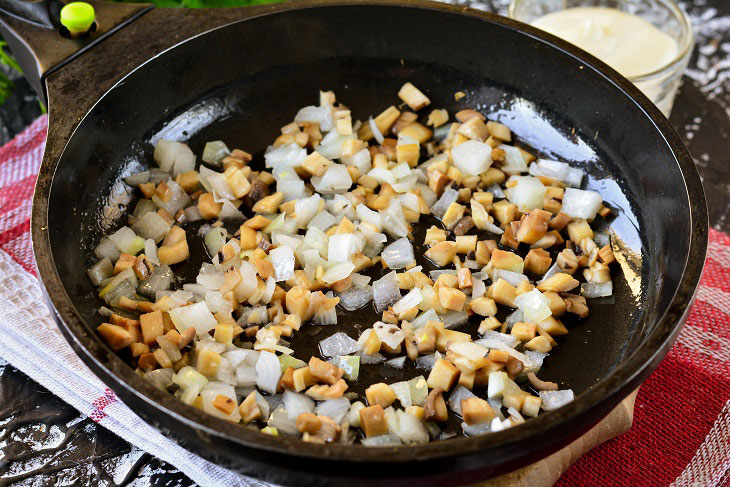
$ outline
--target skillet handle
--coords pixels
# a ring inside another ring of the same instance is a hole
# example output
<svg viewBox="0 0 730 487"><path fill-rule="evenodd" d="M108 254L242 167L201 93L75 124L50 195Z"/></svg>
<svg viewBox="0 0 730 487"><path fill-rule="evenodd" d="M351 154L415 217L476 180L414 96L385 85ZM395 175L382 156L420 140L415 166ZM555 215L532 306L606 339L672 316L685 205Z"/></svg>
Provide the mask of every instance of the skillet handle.
<svg viewBox="0 0 730 487"><path fill-rule="evenodd" d="M94 7L96 20L91 30L81 37L72 38L60 22L60 12L62 7L72 0L0 0L0 31L28 80L41 99L47 102L44 79L57 69L86 51L154 7L148 4L117 3L98 0L85 0Z"/></svg>

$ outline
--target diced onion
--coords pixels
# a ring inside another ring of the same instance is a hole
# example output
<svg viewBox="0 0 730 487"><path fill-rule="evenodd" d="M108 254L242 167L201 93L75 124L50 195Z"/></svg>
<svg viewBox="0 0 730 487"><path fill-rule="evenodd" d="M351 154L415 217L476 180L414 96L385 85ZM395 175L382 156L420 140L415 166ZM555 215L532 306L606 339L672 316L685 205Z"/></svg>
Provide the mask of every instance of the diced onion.
<svg viewBox="0 0 730 487"><path fill-rule="evenodd" d="M338 332L319 342L319 348L323 357L334 357L348 355L355 353L361 350L361 347L357 341L342 332Z"/></svg>
<svg viewBox="0 0 730 487"><path fill-rule="evenodd" d="M594 191L575 189L577 188L566 188L564 194L562 202L561 212L574 218L591 220L595 218L596 214L602 205L602 198L600 194Z"/></svg>
<svg viewBox="0 0 730 487"><path fill-rule="evenodd" d="M211 330L215 328L218 323L217 321L204 302L201 302L186 306L175 308L169 311L170 318L177 329L180 333L184 333L186 329L192 326L195 327L198 336L208 333Z"/></svg>
<svg viewBox="0 0 730 487"><path fill-rule="evenodd" d="M522 310L524 318L531 323L538 323L546 319L552 315L549 305L550 305L550 299L546 297L537 289L533 289L532 291L524 293L516 297L513 303Z"/></svg>
<svg viewBox="0 0 730 487"><path fill-rule="evenodd" d="M506 194L510 202L516 204L519 211L525 213L535 209L542 209L546 192L546 188L538 178L530 176L515 176L509 181L516 181L516 185L507 189Z"/></svg>
<svg viewBox="0 0 730 487"><path fill-rule="evenodd" d="M422 299L420 288L414 287L413 289L393 305L393 311L397 314L399 314L416 307L421 303Z"/></svg>
<svg viewBox="0 0 730 487"><path fill-rule="evenodd" d="M290 246L282 246L272 249L269 253L269 257L275 272L276 282L285 281L293 277L294 277L294 269L295 261L294 254Z"/></svg>
<svg viewBox="0 0 730 487"><path fill-rule="evenodd" d="M380 313L389 306L401 298L400 290L396 281L396 272L394 271L373 282L373 298L376 307L376 311Z"/></svg>
<svg viewBox="0 0 730 487"><path fill-rule="evenodd" d="M454 165L462 172L471 175L479 175L490 167L492 163L491 155L492 149L488 144L473 140L469 140L460 144L452 149L452 157L454 161Z"/></svg>
<svg viewBox="0 0 730 487"><path fill-rule="evenodd" d="M546 411L557 409L573 401L574 399L574 394L572 390L566 389L567 390L551 391L539 391L540 398L542 399L542 408Z"/></svg>
<svg viewBox="0 0 730 487"><path fill-rule="evenodd" d="M613 293L612 281L608 281L604 283L595 283L589 282L581 284L581 289L580 294L587 298L592 298L607 297L612 295Z"/></svg>
<svg viewBox="0 0 730 487"><path fill-rule="evenodd" d="M384 248L381 254L381 256L390 269L403 269L409 264L415 261L413 246L408 238L404 237L393 242Z"/></svg>
<svg viewBox="0 0 730 487"><path fill-rule="evenodd" d="M311 180L314 189L321 193L343 193L349 189L352 184L352 177L344 164L332 164L324 173L321 177L314 176Z"/></svg>
<svg viewBox="0 0 730 487"><path fill-rule="evenodd" d="M279 361L275 354L267 351L261 351L255 367L257 375L256 384L260 389L271 394L275 394L282 373Z"/></svg>
<svg viewBox="0 0 730 487"><path fill-rule="evenodd" d="M374 137L378 144L383 144L384 140L384 136L383 135L377 126L377 125L372 117L370 117L368 121L369 126Z"/></svg>
<svg viewBox="0 0 730 487"><path fill-rule="evenodd" d="M223 159L230 154L230 150L223 141L218 140L207 142L204 148L202 159L205 162L215 166L220 166Z"/></svg>

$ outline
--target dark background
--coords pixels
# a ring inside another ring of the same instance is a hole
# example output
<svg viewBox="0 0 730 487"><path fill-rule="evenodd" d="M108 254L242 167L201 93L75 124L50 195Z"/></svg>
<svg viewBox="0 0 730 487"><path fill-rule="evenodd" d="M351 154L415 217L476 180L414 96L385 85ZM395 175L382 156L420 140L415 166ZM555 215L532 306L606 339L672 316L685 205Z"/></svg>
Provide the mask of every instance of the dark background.
<svg viewBox="0 0 730 487"><path fill-rule="evenodd" d="M0 358L0 487L8 485L45 486L49 485L166 486L187 486L193 484L186 476L171 466L129 444L83 415ZM710 224L718 230L730 233L730 197L730 159L728 134L730 130L730 3L725 0L695 0L681 3L691 15L698 43L682 87L676 99L670 120L692 153L704 183L710 215ZM4 144L34 120L41 112L41 108L27 83L16 74L7 71L15 84L14 90L0 109L0 142ZM452 2L504 13L508 2L504 0L481 2ZM677 465L677 475L685 465Z"/></svg>

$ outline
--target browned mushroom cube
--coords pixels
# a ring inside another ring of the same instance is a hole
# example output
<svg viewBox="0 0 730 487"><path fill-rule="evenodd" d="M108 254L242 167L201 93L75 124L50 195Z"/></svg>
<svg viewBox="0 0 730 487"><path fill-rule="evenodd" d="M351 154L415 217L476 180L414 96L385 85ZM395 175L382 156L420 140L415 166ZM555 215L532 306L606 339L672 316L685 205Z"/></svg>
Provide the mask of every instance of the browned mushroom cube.
<svg viewBox="0 0 730 487"><path fill-rule="evenodd" d="M455 242L445 241L447 242L440 242L435 245L426 251L426 256L438 265L443 267L449 264L453 261L458 249Z"/></svg>
<svg viewBox="0 0 730 487"><path fill-rule="evenodd" d="M511 331L511 335L521 341L528 341L534 338L536 334L536 325L532 323L519 322L514 324Z"/></svg>
<svg viewBox="0 0 730 487"><path fill-rule="evenodd" d="M333 162L326 158L318 152L314 151L304 159L301 164L302 168L306 170L309 173L314 176L322 176L327 169Z"/></svg>
<svg viewBox="0 0 730 487"><path fill-rule="evenodd" d="M186 240L182 240L172 245L163 245L158 250L158 259L161 265L172 265L183 261L189 257L189 248Z"/></svg>
<svg viewBox="0 0 730 487"><path fill-rule="evenodd" d="M363 408L359 410L360 422L360 426L367 438L387 434L389 431L383 408L378 404Z"/></svg>
<svg viewBox="0 0 730 487"><path fill-rule="evenodd" d="M543 249L531 249L525 258L524 265L526 270L537 275L544 275L549 269L552 264L552 259L549 253Z"/></svg>
<svg viewBox="0 0 730 487"><path fill-rule="evenodd" d="M466 295L460 290L448 287L439 287L439 302L443 308L458 311L463 309L466 299Z"/></svg>
<svg viewBox="0 0 730 487"><path fill-rule="evenodd" d="M239 412L244 423L247 424L261 417L262 413L256 401L256 392L252 391L244 400L239 407Z"/></svg>
<svg viewBox="0 0 730 487"><path fill-rule="evenodd" d="M396 398L395 393L390 387L390 386L384 383L376 383L367 388L365 392L368 403L371 405L377 404L384 408L386 408L394 402Z"/></svg>
<svg viewBox="0 0 730 487"><path fill-rule="evenodd" d="M311 357L308 366L310 374L316 381L323 382L327 384L334 384L343 377L344 371L336 366L315 357Z"/></svg>
<svg viewBox="0 0 730 487"><path fill-rule="evenodd" d="M496 282L489 287L487 294L499 304L514 307L514 300L517 296L515 287L501 277Z"/></svg>
<svg viewBox="0 0 730 487"><path fill-rule="evenodd" d="M158 337L164 334L164 328L162 312L158 310L153 312L140 315L140 325L144 343L148 345L153 345Z"/></svg>
<svg viewBox="0 0 730 487"><path fill-rule="evenodd" d="M520 227L515 235L518 241L525 243L532 244L539 240L547 233L548 227L548 223L552 215L549 212L542 210L536 208L525 216L520 223Z"/></svg>
<svg viewBox="0 0 730 487"><path fill-rule="evenodd" d="M475 313L481 316L492 316L496 315L497 311L497 307L495 301L491 298L484 296L473 300L469 304L470 309Z"/></svg>
<svg viewBox="0 0 730 487"><path fill-rule="evenodd" d="M579 285L578 281L568 274L560 272L555 274L546 280L543 281L537 286L540 291L551 291L560 293L570 291Z"/></svg>
<svg viewBox="0 0 730 487"><path fill-rule="evenodd" d="M566 311L569 313L576 314L581 318L585 318L588 316L589 312L586 302L585 297L576 295L568 294L562 294L566 307Z"/></svg>
<svg viewBox="0 0 730 487"><path fill-rule="evenodd" d="M447 422L448 418L448 412L446 404L443 397L442 389L438 388L434 388L428 395L424 403L423 419L426 421Z"/></svg>
<svg viewBox="0 0 730 487"><path fill-rule="evenodd" d="M505 125L497 122L492 121L488 121L486 125L487 125L487 129L490 135L495 138L505 142L511 142L511 132L509 128Z"/></svg>
<svg viewBox="0 0 730 487"><path fill-rule="evenodd" d="M221 355L209 349L203 349L198 351L196 369L203 375L212 380L215 378L222 359Z"/></svg>
<svg viewBox="0 0 730 487"><path fill-rule="evenodd" d="M398 93L399 98L405 102L412 110L417 111L430 104L430 99L411 83L407 81L401 88Z"/></svg>
<svg viewBox="0 0 730 487"><path fill-rule="evenodd" d="M439 359L434 365L427 379L427 385L431 388L439 388L445 391L449 391L456 381L460 371L450 362L444 359Z"/></svg>
<svg viewBox="0 0 730 487"><path fill-rule="evenodd" d="M296 392L300 392L310 386L316 383L315 379L311 375L309 367L308 366L297 369L292 372L292 380L293 388Z"/></svg>
<svg viewBox="0 0 730 487"><path fill-rule="evenodd" d="M203 219L210 220L218 217L222 209L222 203L218 203L214 201L214 195L211 193L204 193L199 196L197 206L200 213Z"/></svg>
<svg viewBox="0 0 730 487"><path fill-rule="evenodd" d="M522 273L524 266L524 261L518 254L500 249L494 249L492 252L490 261L495 269L501 269L511 271L511 272Z"/></svg>
<svg viewBox="0 0 730 487"><path fill-rule="evenodd" d="M481 424L491 422L496 415L494 411L486 400L477 397L471 397L461 400L462 417L465 423L469 425Z"/></svg>
<svg viewBox="0 0 730 487"><path fill-rule="evenodd" d="M107 323L103 323L97 327L97 330L107 344L114 350L120 350L132 344L133 338L129 332L124 328L120 326Z"/></svg>

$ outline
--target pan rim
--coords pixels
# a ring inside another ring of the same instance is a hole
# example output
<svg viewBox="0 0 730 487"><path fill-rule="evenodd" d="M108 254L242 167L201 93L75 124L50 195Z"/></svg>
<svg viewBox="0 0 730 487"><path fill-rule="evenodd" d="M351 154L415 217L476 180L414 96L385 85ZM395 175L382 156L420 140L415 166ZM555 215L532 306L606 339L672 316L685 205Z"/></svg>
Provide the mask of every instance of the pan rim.
<svg viewBox="0 0 730 487"><path fill-rule="evenodd" d="M47 233L44 229L48 215L48 207L40 205L40 195L50 194L51 180L39 180L34 197L32 224L33 245L39 279L52 307L52 313L67 340L86 363L92 363L104 371L106 382L112 381L119 388L187 426L217 439L232 441L246 447L306 458L337 461L394 463L403 461L402 452L407 452L418 461L459 456L483 451L490 444L515 445L529 437L554 433L559 426L599 408L606 414L658 365L681 329L701 276L707 245L708 226L706 204L699 176L690 155L678 135L657 108L627 80L600 61L570 44L525 24L493 14L451 5L420 0L392 1L387 0L365 1L361 0L326 2L319 0L304 1L281 4L261 10L249 17L211 29L172 46L128 73L100 98L97 103L137 70L181 44L219 29L255 18L297 10L349 6L374 6L424 9L471 17L516 31L567 55L594 71L626 96L654 126L670 149L683 176L690 215L689 254L685 262L682 277L667 309L639 347L604 378L582 393L568 406L542 415L524 425L482 437L472 438L459 438L422 445L393 448L367 448L357 445L325 445L305 444L292 438L262 437L258 432L240 428L230 428L230 423L214 418L181 403L170 395L160 392L137 376L123 360L113 353L101 358L80 342L79 338L85 328L84 321L73 306L56 270ZM45 170L54 171L59 161L44 161Z"/></svg>

